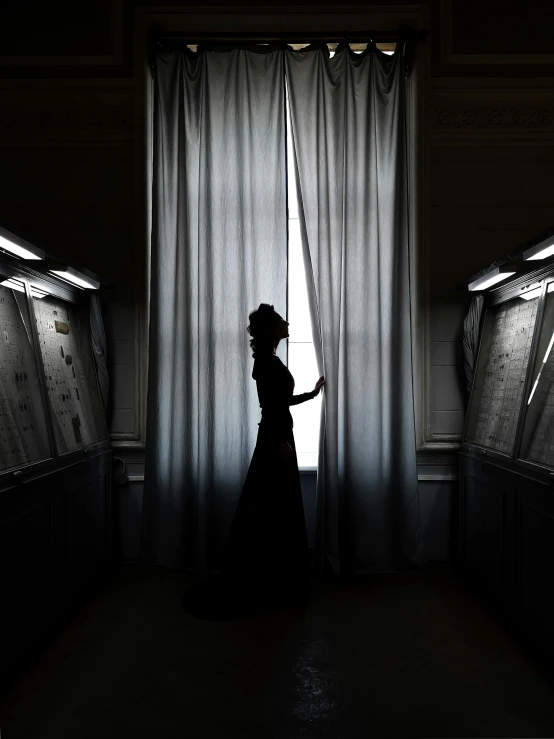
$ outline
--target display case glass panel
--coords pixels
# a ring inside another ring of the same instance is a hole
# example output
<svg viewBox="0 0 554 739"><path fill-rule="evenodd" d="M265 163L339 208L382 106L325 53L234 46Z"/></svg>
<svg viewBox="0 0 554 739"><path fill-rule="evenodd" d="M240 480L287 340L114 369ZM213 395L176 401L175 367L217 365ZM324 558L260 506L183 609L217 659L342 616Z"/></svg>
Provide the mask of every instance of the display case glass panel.
<svg viewBox="0 0 554 739"><path fill-rule="evenodd" d="M40 346L44 367L46 384L51 408L57 449L60 454L84 447L106 439L107 433L96 379L94 363L91 349L87 308L49 296L33 299Z"/></svg>
<svg viewBox="0 0 554 739"><path fill-rule="evenodd" d="M525 298L519 297L491 307L486 312L471 402L466 427L465 441L508 454L513 453L516 431L540 295L535 291Z"/></svg>
<svg viewBox="0 0 554 739"><path fill-rule="evenodd" d="M532 373L528 396L525 400L526 406L526 414L522 439L520 458L554 468L554 283L549 283L547 290L536 358Z"/></svg>
<svg viewBox="0 0 554 739"><path fill-rule="evenodd" d="M46 415L40 386L39 373L33 338L32 328L24 281L0 274L0 471L47 459L52 456L46 419Z"/></svg>

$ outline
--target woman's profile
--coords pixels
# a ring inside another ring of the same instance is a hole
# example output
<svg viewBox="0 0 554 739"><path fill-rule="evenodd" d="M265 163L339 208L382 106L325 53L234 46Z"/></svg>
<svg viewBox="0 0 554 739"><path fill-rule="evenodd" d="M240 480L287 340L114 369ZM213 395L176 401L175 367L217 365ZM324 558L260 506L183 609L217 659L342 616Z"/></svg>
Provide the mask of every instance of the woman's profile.
<svg viewBox="0 0 554 739"><path fill-rule="evenodd" d="M294 396L295 381L291 373L276 354L279 341L288 337L288 323L270 305L262 303L249 317L248 331L254 360L252 376L256 382L261 414L256 444L227 540L221 573L216 588L212 582L209 596L196 586L185 593L184 606L193 614L208 617L231 617L245 613L260 604L302 603L308 595L311 566L292 420L289 407L314 398L325 384L323 376L318 380L313 391Z"/></svg>

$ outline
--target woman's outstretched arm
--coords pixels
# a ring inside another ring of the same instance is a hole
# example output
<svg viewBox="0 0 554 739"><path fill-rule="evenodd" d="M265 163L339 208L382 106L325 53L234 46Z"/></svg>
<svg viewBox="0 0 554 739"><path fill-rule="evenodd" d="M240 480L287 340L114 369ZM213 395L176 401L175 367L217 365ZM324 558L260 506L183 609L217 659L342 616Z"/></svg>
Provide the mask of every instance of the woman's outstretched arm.
<svg viewBox="0 0 554 739"><path fill-rule="evenodd" d="M324 377L320 377L315 386L313 391L306 393L295 395L293 395L288 405L295 405L306 401L315 398L319 393L321 388L325 384Z"/></svg>
<svg viewBox="0 0 554 739"><path fill-rule="evenodd" d="M316 396L313 391L309 392L292 396L289 403L290 406L296 405L307 401L312 399Z"/></svg>

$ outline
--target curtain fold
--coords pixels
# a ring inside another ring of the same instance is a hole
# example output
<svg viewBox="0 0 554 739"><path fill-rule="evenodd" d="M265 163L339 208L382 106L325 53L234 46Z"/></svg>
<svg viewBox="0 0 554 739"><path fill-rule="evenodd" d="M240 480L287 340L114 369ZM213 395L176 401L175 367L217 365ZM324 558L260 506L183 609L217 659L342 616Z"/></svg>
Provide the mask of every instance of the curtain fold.
<svg viewBox="0 0 554 739"><path fill-rule="evenodd" d="M263 53L246 48L161 53L156 56L155 73L151 263L150 335L147 432L141 561L174 569L208 573L218 569L227 534L255 444L259 411L246 328L249 314L262 302L272 303L282 315L286 314L287 264L284 66L282 52L271 47Z"/></svg>
<svg viewBox="0 0 554 739"><path fill-rule="evenodd" d="M464 370L466 381L467 397L469 401L473 380L478 349L479 339L479 332L483 308L484 298L482 294L472 295L470 306L463 325L463 340Z"/></svg>
<svg viewBox="0 0 554 739"><path fill-rule="evenodd" d="M326 380L321 422L317 492L316 560L318 568L340 575L402 570L425 566L417 480L411 344L406 131L403 45L399 43L394 56L387 56L371 45L358 56L343 43L331 59L324 44L315 44L305 50L285 52L303 251L307 274L313 332L319 370Z"/></svg>
<svg viewBox="0 0 554 739"><path fill-rule="evenodd" d="M107 345L102 316L100 298L96 293L92 293L90 304L89 321L94 359L96 368L103 410L106 414L108 404L109 386L109 376L107 366Z"/></svg>

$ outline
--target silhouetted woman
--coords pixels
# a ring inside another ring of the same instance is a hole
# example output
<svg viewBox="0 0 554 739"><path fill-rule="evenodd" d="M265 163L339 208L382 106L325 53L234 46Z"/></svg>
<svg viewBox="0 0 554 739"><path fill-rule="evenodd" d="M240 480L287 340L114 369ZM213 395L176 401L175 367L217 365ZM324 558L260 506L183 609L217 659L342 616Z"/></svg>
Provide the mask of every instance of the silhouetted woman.
<svg viewBox="0 0 554 739"><path fill-rule="evenodd" d="M260 604L296 603L304 601L309 589L310 561L300 479L293 430L293 420L288 407L314 398L324 384L324 377L320 378L311 392L294 395L294 376L275 354L280 340L288 336L288 324L269 304L262 304L249 317L248 333L252 336L250 343L253 350L254 365L252 375L256 382L259 401L262 411L256 445L228 537L217 596L212 594L212 609L219 610L221 617L239 615ZM204 614L189 590L190 598L185 597L185 605L196 614L217 617L217 613L208 614L209 608L205 603Z"/></svg>

